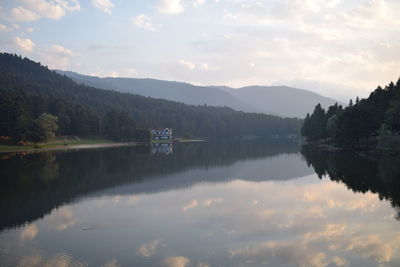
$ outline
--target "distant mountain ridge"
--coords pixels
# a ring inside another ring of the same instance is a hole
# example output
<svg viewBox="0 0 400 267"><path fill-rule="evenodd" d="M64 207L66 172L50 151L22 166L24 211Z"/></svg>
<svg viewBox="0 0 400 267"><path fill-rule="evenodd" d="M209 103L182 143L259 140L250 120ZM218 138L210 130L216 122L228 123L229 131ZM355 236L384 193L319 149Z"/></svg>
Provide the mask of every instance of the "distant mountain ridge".
<svg viewBox="0 0 400 267"><path fill-rule="evenodd" d="M144 78L114 78L108 77L104 78L82 75L74 72L57 70L55 71L70 78L79 83L101 89L109 89L121 92L126 92L154 98L170 100L180 102L191 105L202 105L206 104L212 106L226 106L238 110L249 112L255 112L259 111L241 101L231 94L222 90L209 87L196 86L188 83L168 81Z"/></svg>
<svg viewBox="0 0 400 267"><path fill-rule="evenodd" d="M284 86L248 86L237 89L233 89L229 92L242 101L251 105L255 108L262 111L268 110L285 117L297 117L304 118L308 112L311 114L315 106L319 103L324 107L328 107L336 103L343 105L341 102L328 97L322 96L316 93L307 90Z"/></svg>
<svg viewBox="0 0 400 267"><path fill-rule="evenodd" d="M144 96L181 102L186 104L195 105L226 106L238 110L249 112L254 112L277 115L284 117L291 117L304 118L307 113L312 113L314 106L319 103L324 107L328 107L337 102L343 104L335 99L329 98L307 90L294 88L286 86L249 86L236 89L225 86L196 86L188 83L139 78L113 78L109 77L103 78L84 75L69 71L64 71L56 70L57 72L85 85L103 89L110 89L122 92L127 92Z"/></svg>

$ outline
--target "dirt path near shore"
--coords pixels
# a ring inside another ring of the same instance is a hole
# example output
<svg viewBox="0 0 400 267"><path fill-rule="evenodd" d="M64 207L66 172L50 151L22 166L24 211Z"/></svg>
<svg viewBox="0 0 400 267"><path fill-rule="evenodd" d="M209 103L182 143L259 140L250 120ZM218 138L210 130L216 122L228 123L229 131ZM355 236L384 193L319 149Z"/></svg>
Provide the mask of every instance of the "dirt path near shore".
<svg viewBox="0 0 400 267"><path fill-rule="evenodd" d="M104 143L102 144L90 144L68 145L62 145L43 148L30 148L32 147L24 148L23 147L16 149L4 150L0 150L0 153L27 152L32 153L38 152L53 151L62 151L73 150L84 149L105 148L112 147L133 146L138 144L136 143Z"/></svg>

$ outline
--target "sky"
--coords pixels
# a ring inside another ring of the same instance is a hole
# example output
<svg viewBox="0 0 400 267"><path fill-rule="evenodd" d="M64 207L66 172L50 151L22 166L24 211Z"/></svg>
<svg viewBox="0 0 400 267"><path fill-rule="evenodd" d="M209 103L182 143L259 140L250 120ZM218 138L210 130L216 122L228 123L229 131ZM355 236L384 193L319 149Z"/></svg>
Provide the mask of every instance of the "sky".
<svg viewBox="0 0 400 267"><path fill-rule="evenodd" d="M105 77L117 77L152 78L187 82L199 85L226 85L235 88L250 85L287 85L311 90L321 94L345 101L356 96L365 97L379 85L383 86L400 78L400 0L153 0L139 1L115 0L0 0L0 50L4 52L17 53L55 69L69 70L84 74Z"/></svg>

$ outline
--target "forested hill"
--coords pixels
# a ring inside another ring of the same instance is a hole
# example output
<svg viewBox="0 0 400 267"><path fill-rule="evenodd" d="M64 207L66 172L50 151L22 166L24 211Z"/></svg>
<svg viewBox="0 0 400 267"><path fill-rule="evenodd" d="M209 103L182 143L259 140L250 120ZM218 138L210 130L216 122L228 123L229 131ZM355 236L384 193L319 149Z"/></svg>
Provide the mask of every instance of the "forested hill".
<svg viewBox="0 0 400 267"><path fill-rule="evenodd" d="M197 86L181 82L175 82L152 79L107 77L103 78L92 76L88 76L69 71L65 71L55 70L59 73L71 78L78 83L104 89L110 89L122 92L128 92L145 96L162 99L177 101L187 104L219 106L226 106L238 110L249 112L258 112L268 114L278 115L282 117L293 117L302 118L308 113L312 112L313 107L318 103L326 108L338 101L315 93L307 90L284 86L249 86L236 89L225 86Z"/></svg>
<svg viewBox="0 0 400 267"><path fill-rule="evenodd" d="M240 112L227 107L193 106L171 101L150 98L131 94L99 89L78 84L70 79L26 58L1 52L0 57L0 136L10 136L17 140L23 140L29 135L33 120L46 113L57 116L59 128L57 134L62 135L103 135L115 139L132 139L132 133L135 128L164 127L172 127L176 135L182 135L188 133L200 137L237 137L246 135L265 136L297 134L302 120L283 118L262 114Z"/></svg>
<svg viewBox="0 0 400 267"><path fill-rule="evenodd" d="M92 76L88 76L69 71L64 71L56 70L56 72L71 78L78 83L102 89L110 89L125 93L131 93L153 98L170 100L180 102L191 105L202 105L206 104L212 106L225 106L233 108L233 109L248 112L253 112L260 111L250 105L246 104L233 95L221 89L211 87L197 86L187 83L153 79L109 77L103 78Z"/></svg>
<svg viewBox="0 0 400 267"><path fill-rule="evenodd" d="M373 91L367 99L356 99L354 104L351 100L348 106L344 108L339 105L332 105L326 112L319 104L315 107L314 111L311 115L307 114L302 129L302 133L309 141L320 141L329 142L342 147L351 148L361 148L398 149L400 146L400 78L395 85L392 81L385 88L379 87Z"/></svg>

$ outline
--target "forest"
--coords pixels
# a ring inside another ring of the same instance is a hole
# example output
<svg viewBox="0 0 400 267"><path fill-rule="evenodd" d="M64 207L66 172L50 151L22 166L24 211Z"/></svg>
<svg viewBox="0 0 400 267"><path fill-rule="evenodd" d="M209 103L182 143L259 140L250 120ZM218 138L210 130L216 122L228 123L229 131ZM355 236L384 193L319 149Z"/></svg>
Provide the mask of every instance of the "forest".
<svg viewBox="0 0 400 267"><path fill-rule="evenodd" d="M341 147L353 149L392 149L400 146L400 78L395 85L392 81L383 88L379 86L366 99L360 99L357 97L354 103L351 99L347 108L337 104L330 106L326 111L318 104L311 115L307 114L300 133L310 142L321 142Z"/></svg>
<svg viewBox="0 0 400 267"><path fill-rule="evenodd" d="M0 53L0 136L11 139L13 143L45 140L53 134L61 136L71 135L84 136L102 136L115 140L134 140L136 136L143 136L143 129L168 127L173 128L175 135L182 136L186 134L197 137L212 138L241 137L248 135L265 137L276 136L285 136L299 133L303 120L286 118L258 113L248 113L237 111L227 107L218 107L203 105L187 105L182 103L107 90L90 87L78 84L65 76L61 75L34 61L14 54Z"/></svg>

